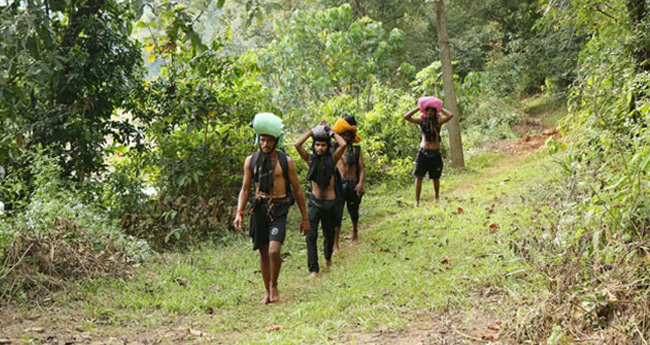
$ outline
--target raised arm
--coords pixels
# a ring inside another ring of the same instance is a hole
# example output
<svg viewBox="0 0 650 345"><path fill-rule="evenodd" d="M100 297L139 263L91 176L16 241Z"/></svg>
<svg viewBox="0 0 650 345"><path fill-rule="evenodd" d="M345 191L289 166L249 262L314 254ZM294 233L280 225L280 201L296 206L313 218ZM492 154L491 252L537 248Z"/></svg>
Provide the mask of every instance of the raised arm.
<svg viewBox="0 0 650 345"><path fill-rule="evenodd" d="M252 175L250 165L251 156L248 156L245 161L244 168L244 175L243 180L242 187L240 191L238 199L236 215L233 224L236 230L240 232L243 231L242 225L243 217L245 213L244 209L245 209L249 197L251 184L252 184Z"/></svg>
<svg viewBox="0 0 650 345"><path fill-rule="evenodd" d="M406 121L414 123L419 125L420 123L421 125L421 118L413 118L412 116L421 109L418 108L420 107L415 107L415 108L406 113L403 117Z"/></svg>
<svg viewBox="0 0 650 345"><path fill-rule="evenodd" d="M311 135L312 131L310 128L306 133L305 133L296 141L294 145L297 151L303 160L305 160L308 164L309 162L310 156L309 154L302 146L305 142Z"/></svg>
<svg viewBox="0 0 650 345"><path fill-rule="evenodd" d="M347 143L340 135L333 131L330 132L333 133L333 136L337 142L338 146L336 150L333 154L334 163L336 164L342 156L347 146Z"/></svg>
<svg viewBox="0 0 650 345"><path fill-rule="evenodd" d="M310 225L307 213L305 199L301 189L300 182L297 174L294 160L288 157L288 171L291 185L293 193L301 213L301 223L300 230L302 235L307 235L310 229Z"/></svg>
<svg viewBox="0 0 650 345"><path fill-rule="evenodd" d="M453 113L449 112L447 109L443 108L442 107L441 112L446 116L439 120L439 124L441 125L447 122L453 118Z"/></svg>

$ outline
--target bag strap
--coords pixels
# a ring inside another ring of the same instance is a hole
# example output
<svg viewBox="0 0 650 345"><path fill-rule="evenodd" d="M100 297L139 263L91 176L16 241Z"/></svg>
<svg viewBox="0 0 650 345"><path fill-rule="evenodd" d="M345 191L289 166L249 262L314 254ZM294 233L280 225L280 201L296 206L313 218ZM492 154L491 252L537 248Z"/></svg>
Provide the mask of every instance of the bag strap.
<svg viewBox="0 0 650 345"><path fill-rule="evenodd" d="M261 151L257 151L251 156L250 165L250 169L253 176L254 178L255 172L255 165L261 153Z"/></svg>
<svg viewBox="0 0 650 345"><path fill-rule="evenodd" d="M353 146L354 150L355 159L356 173L357 179L359 179L359 173L360 175L359 168L359 164L361 148L360 146Z"/></svg>
<svg viewBox="0 0 650 345"><path fill-rule="evenodd" d="M292 198L293 196L291 188L291 183L288 170L288 157L284 151L278 150L277 153L279 162L282 169L285 182L285 188L286 186L285 192L286 196ZM257 151L251 156L250 165L250 169L253 176L253 182L258 182L254 180L255 178L255 165L257 161L262 153L261 151Z"/></svg>
<svg viewBox="0 0 650 345"><path fill-rule="evenodd" d="M289 177L288 166L288 159L286 153L285 153L281 151L277 151L278 157L279 162L282 169L285 180L286 191L286 196L288 197L291 192L291 182Z"/></svg>

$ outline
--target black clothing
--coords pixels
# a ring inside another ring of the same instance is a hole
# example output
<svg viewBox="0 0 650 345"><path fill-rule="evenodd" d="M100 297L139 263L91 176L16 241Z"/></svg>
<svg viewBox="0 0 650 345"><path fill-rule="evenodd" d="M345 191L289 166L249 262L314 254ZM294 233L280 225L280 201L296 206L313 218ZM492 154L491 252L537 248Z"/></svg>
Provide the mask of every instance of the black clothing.
<svg viewBox="0 0 650 345"><path fill-rule="evenodd" d="M308 215L311 229L306 238L308 257L308 268L310 272L319 272L317 243L318 235L318 228L319 222L322 224L324 256L326 260L331 260L333 251L335 229L335 222L337 207L337 200L326 200L310 195L309 200Z"/></svg>
<svg viewBox="0 0 650 345"><path fill-rule="evenodd" d="M322 189L327 188L330 184L331 177L334 173L334 163L332 155L333 154L317 155L313 152L310 158L311 162L307 176L307 180L314 181Z"/></svg>
<svg viewBox="0 0 650 345"><path fill-rule="evenodd" d="M432 117L426 116L421 119L421 123L420 125L421 131L425 136L425 140L435 143L440 141L439 130L440 132L440 125L437 116Z"/></svg>
<svg viewBox="0 0 650 345"><path fill-rule="evenodd" d="M255 163L255 166L253 167L254 175L254 181L257 181L259 185L259 191L270 195L273 187L273 170L271 153L261 153Z"/></svg>
<svg viewBox="0 0 650 345"><path fill-rule="evenodd" d="M266 193L267 195L272 194L273 178L273 168L269 168L271 159L270 154L265 154L261 151L258 151L253 154L249 163L251 171L253 175L253 182L257 182L259 185L259 191ZM288 199L289 197L289 204L292 206L295 200L291 188L291 182L289 176L288 157L284 151L276 151L279 164L282 170L285 181L285 194ZM268 191L262 190L262 178L265 179L270 178L270 182L265 181L265 187L271 185ZM258 169L257 167L266 164L264 156L268 156L268 166L264 169L259 169L261 173L257 173ZM267 172L265 175L262 170Z"/></svg>
<svg viewBox="0 0 650 345"><path fill-rule="evenodd" d="M347 203L347 209L351 219L353 222L357 222L359 218L359 207L361 202L362 196L357 195L355 188L359 181L358 179L342 179L342 197L338 209L337 219L342 219L345 204Z"/></svg>
<svg viewBox="0 0 650 345"><path fill-rule="evenodd" d="M253 250L257 250L262 245L267 244L271 241L278 241L283 244L286 233L286 228L287 216L290 205L287 199L270 201L270 200L260 198L251 203L250 226L249 235L252 239L253 245Z"/></svg>
<svg viewBox="0 0 650 345"><path fill-rule="evenodd" d="M419 149L416 159L415 164L414 175L418 177L423 177L427 173L429 174L429 178L434 179L440 179L443 168L443 163L441 155L439 150L427 150Z"/></svg>
<svg viewBox="0 0 650 345"><path fill-rule="evenodd" d="M283 244L286 233L286 229L287 215L290 207L294 202L294 197L291 189L288 168L288 157L283 151L277 151L277 156L285 181L285 197L281 199L270 199L257 197L250 200L250 222L249 235L252 239L253 243L253 250L257 250L262 245L267 244L271 241L278 241ZM259 187L259 191L267 194L272 194L273 190L273 168L271 162L271 155L258 151L253 154L250 161L250 168L253 175L253 182L257 182Z"/></svg>

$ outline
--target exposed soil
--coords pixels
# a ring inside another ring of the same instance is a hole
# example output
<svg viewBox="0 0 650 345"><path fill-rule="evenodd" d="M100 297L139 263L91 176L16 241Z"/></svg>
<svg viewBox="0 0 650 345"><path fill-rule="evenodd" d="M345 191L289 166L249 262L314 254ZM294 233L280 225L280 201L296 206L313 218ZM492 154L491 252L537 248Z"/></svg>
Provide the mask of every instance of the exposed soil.
<svg viewBox="0 0 650 345"><path fill-rule="evenodd" d="M517 124L512 127L512 131L520 137L513 143L509 140L505 139L483 143L481 147L484 151L495 152L499 152L521 156L526 156L544 147L549 137L552 137L556 140L560 140L561 136L555 127L548 128L543 125L540 119L532 118L524 118Z"/></svg>
<svg viewBox="0 0 650 345"><path fill-rule="evenodd" d="M106 344L130 344L134 345L155 344L227 344L238 338L237 333L216 337L201 330L191 318L175 317L169 319L164 325L146 330L125 324L102 324L102 320L88 320L82 302L76 306L57 307L46 299L26 313L11 306L3 306L0 315L0 345L29 343L42 344L89 344L93 345ZM381 330L377 332L347 334L341 339L334 339L333 343L342 343L390 345L432 344L441 345L490 344L511 344L506 327L498 319L498 313L490 307L503 307L505 301L498 297L492 296L486 306L464 310L446 310L435 314L423 315L406 331ZM514 159L510 164L497 168L498 171L514 168L520 157L525 156L542 148L549 137L559 140L561 137L556 128L546 128L539 119L526 118L513 127L513 131L521 136L515 143L505 140L487 143L482 148L486 150L512 154ZM458 191L472 189L472 183L457 187ZM366 231L373 224L367 224L362 231Z"/></svg>
<svg viewBox="0 0 650 345"><path fill-rule="evenodd" d="M414 326L408 330L401 332L381 331L373 333L361 333L349 335L346 339L341 339L345 343L351 343L363 345L464 345L480 343L484 344L489 343L494 345L510 343L507 338L503 338L501 321L496 317L494 312L474 310L472 315L455 314L451 315L447 312L435 315L422 316L421 321L425 321L420 325Z"/></svg>

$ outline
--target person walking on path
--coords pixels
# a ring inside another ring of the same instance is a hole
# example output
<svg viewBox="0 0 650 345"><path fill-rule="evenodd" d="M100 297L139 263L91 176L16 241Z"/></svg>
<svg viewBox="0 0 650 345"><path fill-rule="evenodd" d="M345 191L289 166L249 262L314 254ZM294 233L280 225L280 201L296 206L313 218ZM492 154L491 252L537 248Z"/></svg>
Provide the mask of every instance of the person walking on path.
<svg viewBox="0 0 650 345"><path fill-rule="evenodd" d="M283 143L283 126L281 118L269 113L256 114L252 124L256 137L256 143L259 147L259 151L246 158L244 165L244 177L238 200L234 224L235 229L239 232L243 231L242 222L245 214L244 210L249 199L250 189L254 182L255 197L250 201L250 225L249 234L252 239L254 250L259 250L260 258L260 267L266 292L259 304L263 305L279 301L278 279L282 263L281 249L286 233L287 214L290 207L296 200L302 216L300 228L303 236L309 232L309 220L294 161L283 152L277 150Z"/></svg>
<svg viewBox="0 0 650 345"><path fill-rule="evenodd" d="M335 187L335 166L343 154L347 145L344 139L333 131L322 121L320 125L306 132L294 143L299 154L307 163L309 167L307 178L311 184L312 192L309 196L308 214L310 226L310 230L306 238L308 257L308 268L310 272L310 277L314 278L318 276L320 269L318 262L317 242L319 222L322 224L325 267L331 266L334 240L334 228L337 215L337 203ZM309 137L313 138L311 155L302 146ZM334 137L339 146L332 154L331 137Z"/></svg>
<svg viewBox="0 0 650 345"><path fill-rule="evenodd" d="M443 168L443 163L440 151L440 130L442 125L447 122L453 117L452 113L442 107L442 101L435 97L423 97L418 100L418 106L405 114L404 119L419 126L421 131L421 140L415 163L414 175L416 179L415 184L415 207L419 206L420 196L424 176L428 173L434 184L435 196L436 202L439 198L439 193L440 179ZM418 111L422 112L422 116L417 118L412 117ZM440 113L445 114L445 118L441 116Z"/></svg>
<svg viewBox="0 0 650 345"><path fill-rule="evenodd" d="M362 197L365 192L364 187L365 169L361 147L353 144L360 142L361 139L357 132L357 123L353 116L349 116L345 118L338 119L331 129L341 135L348 145L342 158L338 162L336 166L341 176L342 190L342 196L339 206L339 212L337 226L335 227L334 250L335 253L339 251L339 241L341 226L341 222L345 206L347 203L347 209L350 216L353 228L352 231L352 241L358 240L358 231L359 209Z"/></svg>

